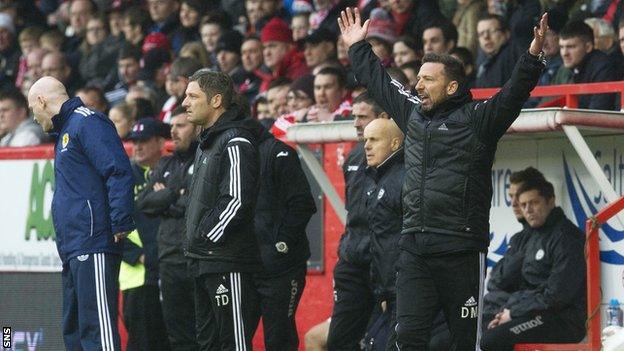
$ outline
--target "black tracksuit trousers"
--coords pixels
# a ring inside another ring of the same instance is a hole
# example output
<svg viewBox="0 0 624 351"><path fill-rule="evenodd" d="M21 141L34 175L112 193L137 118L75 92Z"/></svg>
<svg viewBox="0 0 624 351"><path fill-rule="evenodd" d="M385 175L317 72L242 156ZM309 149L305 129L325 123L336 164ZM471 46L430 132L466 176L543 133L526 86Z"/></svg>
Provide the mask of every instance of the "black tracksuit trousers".
<svg viewBox="0 0 624 351"><path fill-rule="evenodd" d="M451 331L451 350L474 350L478 346L480 331L480 306L482 302L483 280L485 273L485 254L475 251L456 252L448 254L419 255L402 248L398 263L397 288L397 343L401 350L428 350L433 322L441 308Z"/></svg>
<svg viewBox="0 0 624 351"><path fill-rule="evenodd" d="M170 350L167 337L161 306L158 286L147 284L142 286L123 291L123 306L124 322L128 332L127 351L144 351L159 350L161 351Z"/></svg>
<svg viewBox="0 0 624 351"><path fill-rule="evenodd" d="M172 351L195 351L199 349L196 341L195 322L194 291L194 279L189 275L188 268L186 263L172 263L164 261L160 261L159 266L159 273L162 297L162 307L169 341Z"/></svg>
<svg viewBox="0 0 624 351"><path fill-rule="evenodd" d="M356 350L360 350L360 344L365 334L374 307L375 301L370 282L370 268L367 266L358 266L341 259L339 259L334 269L334 305L329 330L327 345L329 351Z"/></svg>
<svg viewBox="0 0 624 351"><path fill-rule="evenodd" d="M252 273L230 272L232 273L206 273L195 278L195 297L197 340L202 351L211 351L215 350L228 351L252 350L252 339L257 323L258 298L254 285Z"/></svg>
<svg viewBox="0 0 624 351"><path fill-rule="evenodd" d="M305 264L278 275L268 275L260 273L256 274L254 278L257 291L259 295L260 303L260 311L263 323L265 351L294 351L298 350L299 342L295 318L297 308L305 286L307 268Z"/></svg>

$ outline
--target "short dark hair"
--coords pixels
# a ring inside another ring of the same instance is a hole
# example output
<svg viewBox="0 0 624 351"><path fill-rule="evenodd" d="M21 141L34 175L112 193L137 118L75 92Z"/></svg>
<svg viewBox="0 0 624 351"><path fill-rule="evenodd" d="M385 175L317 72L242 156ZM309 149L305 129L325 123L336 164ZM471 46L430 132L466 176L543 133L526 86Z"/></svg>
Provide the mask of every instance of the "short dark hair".
<svg viewBox="0 0 624 351"><path fill-rule="evenodd" d="M79 91L76 92L93 93L96 95L98 99L103 105L108 106L108 102L105 96L103 89L97 86L93 85L87 85L77 90Z"/></svg>
<svg viewBox="0 0 624 351"><path fill-rule="evenodd" d="M399 67L401 70L410 69L414 70L417 74L420 69L421 65L421 62L416 60L414 61L412 61L405 63Z"/></svg>
<svg viewBox="0 0 624 351"><path fill-rule="evenodd" d="M267 91L274 88L284 86L290 86L290 85L292 82L292 80L286 77L278 77L270 82L267 88Z"/></svg>
<svg viewBox="0 0 624 351"><path fill-rule="evenodd" d="M129 43L124 43L121 47L119 51L118 57L118 61L130 58L135 60L138 62L140 62L142 56L139 48Z"/></svg>
<svg viewBox="0 0 624 351"><path fill-rule="evenodd" d="M416 38L408 35L406 35L399 37L395 42L395 44L400 42L402 43L409 48L417 53L421 52L422 50L422 46L420 42L421 41Z"/></svg>
<svg viewBox="0 0 624 351"><path fill-rule="evenodd" d="M381 106L377 103L369 93L365 91L353 99L352 105L354 105L360 103L364 103L370 105L373 109L373 111L377 116L382 113L385 112Z"/></svg>
<svg viewBox="0 0 624 351"><path fill-rule="evenodd" d="M439 28L443 35L445 42L454 41L457 45L458 37L458 32L456 26L452 22L445 18L435 18L429 22L424 26L423 32L428 29L433 28Z"/></svg>
<svg viewBox="0 0 624 351"><path fill-rule="evenodd" d="M566 24L559 34L560 39L580 38L584 42L594 42L594 36L593 29L583 21L572 21Z"/></svg>
<svg viewBox="0 0 624 351"><path fill-rule="evenodd" d="M17 108L21 108L28 112L28 103L25 96L17 89L10 89L6 90L0 91L0 101L7 100L11 100L15 104Z"/></svg>
<svg viewBox="0 0 624 351"><path fill-rule="evenodd" d="M457 81L461 86L465 81L465 74L463 65L461 61L452 56L448 54L443 54L427 53L423 58L422 63L440 63L444 65L444 72L449 81Z"/></svg>
<svg viewBox="0 0 624 351"><path fill-rule="evenodd" d="M193 73L202 68L201 64L196 60L192 58L186 57L178 57L172 62L170 70L170 74L174 74L177 76L181 76L186 78L190 77Z"/></svg>
<svg viewBox="0 0 624 351"><path fill-rule="evenodd" d="M552 184L546 180L542 178L543 179L529 179L522 183L518 190L516 194L519 197L523 193L534 190L537 190L539 194L547 200L554 198L554 188Z"/></svg>
<svg viewBox="0 0 624 351"><path fill-rule="evenodd" d="M519 171L517 171L512 173L510 177L510 183L514 184L518 184L523 183L530 180L545 180L544 175L540 171L533 167L528 167L524 169Z"/></svg>
<svg viewBox="0 0 624 351"><path fill-rule="evenodd" d="M136 6L135 7L131 7L127 9L124 13L124 19L127 19L129 24L133 27L140 26L141 30L145 35L151 23L151 19L147 11L146 11L140 7Z"/></svg>
<svg viewBox="0 0 624 351"><path fill-rule="evenodd" d="M190 82L196 81L201 89L206 95L208 100L219 93L222 97L222 106L227 109L232 103L235 92L233 82L228 74L221 72L212 71L208 69L201 69L194 73L190 78Z"/></svg>
<svg viewBox="0 0 624 351"><path fill-rule="evenodd" d="M171 118L175 117L182 114L186 114L186 108L182 106L178 106L173 110L171 114Z"/></svg>
<svg viewBox="0 0 624 351"><path fill-rule="evenodd" d="M500 26L500 30L506 32L510 30L509 25L506 19L503 17L499 15L487 13L481 16L480 16L477 23L482 21L491 20L496 20Z"/></svg>
<svg viewBox="0 0 624 351"><path fill-rule="evenodd" d="M336 77L338 85L342 88L345 88L347 83L346 78L347 80L345 71L341 68L332 66L328 66L323 68L317 73L317 77L319 75L332 75Z"/></svg>
<svg viewBox="0 0 624 351"><path fill-rule="evenodd" d="M470 65L474 65L474 58L471 52L467 48L463 47L454 47L449 53L450 55L454 55L458 57L458 58L464 65L465 66Z"/></svg>
<svg viewBox="0 0 624 351"><path fill-rule="evenodd" d="M400 68L396 67L387 67L386 71L390 77L394 80L399 82L400 83L405 87L409 87L409 80L407 76Z"/></svg>

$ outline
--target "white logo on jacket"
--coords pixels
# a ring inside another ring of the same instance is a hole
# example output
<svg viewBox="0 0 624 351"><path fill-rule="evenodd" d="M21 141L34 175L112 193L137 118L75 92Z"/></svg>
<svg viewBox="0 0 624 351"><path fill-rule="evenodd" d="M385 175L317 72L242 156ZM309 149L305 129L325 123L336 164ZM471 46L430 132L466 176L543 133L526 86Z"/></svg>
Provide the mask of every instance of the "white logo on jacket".
<svg viewBox="0 0 624 351"><path fill-rule="evenodd" d="M386 191L382 188L383 189L380 189L377 196L377 200L379 200L384 196L385 192Z"/></svg>
<svg viewBox="0 0 624 351"><path fill-rule="evenodd" d="M535 259L538 261L542 259L544 257L545 253L543 249L540 249L536 252Z"/></svg>

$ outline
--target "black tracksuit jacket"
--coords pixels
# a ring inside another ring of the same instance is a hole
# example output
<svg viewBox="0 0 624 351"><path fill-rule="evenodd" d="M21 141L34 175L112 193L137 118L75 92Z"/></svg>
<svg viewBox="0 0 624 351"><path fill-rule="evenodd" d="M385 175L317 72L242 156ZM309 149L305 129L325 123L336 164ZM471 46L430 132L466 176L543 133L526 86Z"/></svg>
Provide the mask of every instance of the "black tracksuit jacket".
<svg viewBox="0 0 624 351"><path fill-rule="evenodd" d="M368 167L366 173L374 182L374 187L367 191L367 208L369 216L369 224L371 243L371 252L372 256L371 271L374 294L379 301L394 301L396 297L396 264L399 254L399 247L398 243L400 238L403 220L402 201L402 188L405 172L403 159L405 155L402 148L394 153L386 160L376 168Z"/></svg>
<svg viewBox="0 0 624 351"><path fill-rule="evenodd" d="M259 167L258 140L261 130L259 124L240 112L237 106L233 104L217 121L214 125L200 133L199 146L196 152L193 175L189 192L189 201L186 213L186 232L185 255L192 259L191 269L196 277L205 273L242 272L253 272L261 269L259 253L254 227L254 213L259 186Z"/></svg>
<svg viewBox="0 0 624 351"><path fill-rule="evenodd" d="M171 155L161 158L152 173L147 186L139 195L135 205L138 211L147 215L161 218L158 234L158 254L160 262L166 262L174 264L183 264L188 262L183 253L185 215L188 199L188 189L192 176L194 158L198 143L194 141L186 151L176 151ZM165 185L165 189L154 191L152 186L156 183L161 183Z"/></svg>
<svg viewBox="0 0 624 351"><path fill-rule="evenodd" d="M403 193L403 234L425 233L429 236L428 245L417 248L420 254L435 254L471 250L486 251L489 244L489 212L492 193L491 170L498 141L517 117L530 92L535 86L544 66L537 58L527 53L523 54L518 61L509 81L504 85L501 91L486 101L474 102L468 90L461 88L433 110L426 112L421 109L419 98L408 93L384 71L378 59L367 42L361 41L350 47L349 53L355 77L394 120L406 136L405 147L406 172Z"/></svg>
<svg viewBox="0 0 624 351"><path fill-rule="evenodd" d="M526 225L524 230L514 235L510 241L508 250L492 271L487 289L509 293L502 307L509 309L512 318L530 316L543 311L555 312L583 332L586 315L586 285L584 247L585 237L581 230L566 218L561 208L556 207L551 212L543 226L539 228L531 228ZM489 300L486 294L485 302Z"/></svg>
<svg viewBox="0 0 624 351"><path fill-rule="evenodd" d="M306 235L306 228L311 216L317 211L308 181L301 167L297 153L293 148L275 138L268 131L264 130L259 142L260 166L260 184L255 215L255 228L265 274L271 275L283 273L295 267L305 266L307 260L310 256L310 251L308 239ZM287 253L278 253L275 244L279 242L285 242L289 248Z"/></svg>
<svg viewBox="0 0 624 351"><path fill-rule="evenodd" d="M366 162L364 148L364 142L357 143L349 154L346 161L343 165L343 170L345 182L345 204L347 212L345 231L340 240L338 252L340 258L350 263L360 266L368 266L371 260L370 247L370 233L368 227L368 214L366 206L366 194L373 185L372 179L366 175Z"/></svg>

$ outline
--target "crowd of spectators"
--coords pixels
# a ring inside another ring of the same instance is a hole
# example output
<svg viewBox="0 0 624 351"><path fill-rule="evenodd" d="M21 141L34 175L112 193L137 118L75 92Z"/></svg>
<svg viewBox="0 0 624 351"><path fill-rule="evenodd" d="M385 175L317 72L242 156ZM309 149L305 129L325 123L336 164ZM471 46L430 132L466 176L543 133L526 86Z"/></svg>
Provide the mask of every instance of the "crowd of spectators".
<svg viewBox="0 0 624 351"><path fill-rule="evenodd" d="M33 124L23 99L33 82L47 74L62 81L70 94L80 96L86 105L109 114L123 139L137 119L151 116L169 124L172 112L182 101L189 76L200 67L223 71L231 76L240 94L248 99L251 114L280 137L292 123L311 121L319 122L351 118L351 100L364 90L352 76L346 48L339 37L336 18L346 6L357 6L371 22L367 39L394 79L413 89L423 53L449 53L463 62L471 88L500 87L509 77L514 64L532 38L532 29L542 12L548 11L550 25L544 50L548 65L540 80L540 85L610 81L622 79L624 32L619 22L624 2L613 0L348 0L229 0L213 1L189 0L0 0L0 146L32 146L48 140ZM578 107L611 110L618 109L619 99L613 94L581 96ZM526 107L534 107L546 101L533 98Z"/></svg>

